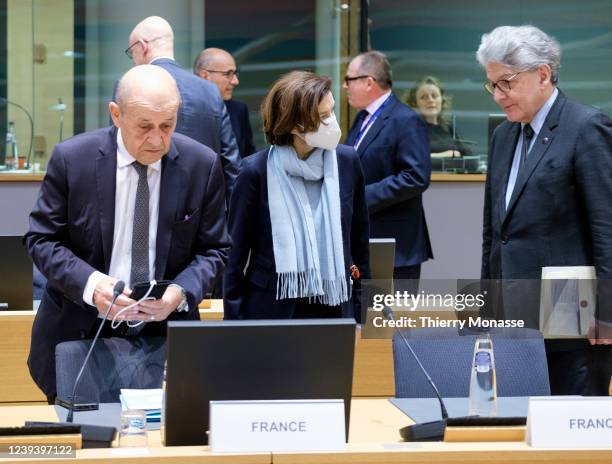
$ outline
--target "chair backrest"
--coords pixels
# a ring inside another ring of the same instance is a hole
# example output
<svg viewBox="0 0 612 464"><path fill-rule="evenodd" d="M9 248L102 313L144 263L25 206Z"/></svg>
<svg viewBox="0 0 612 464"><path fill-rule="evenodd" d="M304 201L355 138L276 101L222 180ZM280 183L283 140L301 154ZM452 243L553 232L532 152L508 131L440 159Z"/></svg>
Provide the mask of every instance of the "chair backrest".
<svg viewBox="0 0 612 464"><path fill-rule="evenodd" d="M549 378L543 338L539 331L531 329L512 329L493 332L492 337L495 361L498 396L543 396L550 395ZM469 393L470 376L476 335L459 335L456 329L424 329L405 333L408 341L439 390L443 397L467 397ZM434 393L402 339L396 334L393 340L393 344L396 398L422 398L435 397Z"/></svg>
<svg viewBox="0 0 612 464"><path fill-rule="evenodd" d="M121 338L99 338L81 378L75 397L76 403L97 402L118 402L121 388L161 388L166 354L165 345L165 337L137 337ZM91 340L79 340L60 343L56 347L56 384L58 397L66 400L70 399L76 378L91 344Z"/></svg>

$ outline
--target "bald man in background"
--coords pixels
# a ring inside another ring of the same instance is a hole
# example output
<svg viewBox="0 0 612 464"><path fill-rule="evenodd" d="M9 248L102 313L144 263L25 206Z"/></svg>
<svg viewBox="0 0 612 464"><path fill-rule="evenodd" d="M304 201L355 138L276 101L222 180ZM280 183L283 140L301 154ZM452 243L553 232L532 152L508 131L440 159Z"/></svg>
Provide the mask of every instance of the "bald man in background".
<svg viewBox="0 0 612 464"><path fill-rule="evenodd" d="M132 283L154 279L173 281L160 299L143 303L124 314L125 320L147 321L139 335L165 335L167 319L199 320L198 305L217 274L223 271L231 244L226 229L224 182L219 156L209 148L183 135L174 133L180 100L176 83L170 74L159 66L143 65L132 68L119 81L116 100L108 105L114 126L80 134L57 145L51 157L38 199L30 216L30 227L24 238L25 245L33 261L48 280L33 326L30 353L28 363L32 377L51 403L56 394L55 365L55 346L64 341L92 338L112 298L113 287L119 279L127 285L109 312L109 319L134 301L130 297ZM101 336L130 336L123 323L117 331L106 324Z"/></svg>
<svg viewBox="0 0 612 464"><path fill-rule="evenodd" d="M234 88L239 85L238 73L235 61L231 54L220 48L206 48L199 54L194 63L194 73L200 77L216 84L225 103L236 139L241 157L247 156L254 153L256 149L253 143L253 136L250 123L248 107L245 103L232 98Z"/></svg>
<svg viewBox="0 0 612 464"><path fill-rule="evenodd" d="M186 135L211 148L220 155L226 184L226 195L228 202L234 182L239 170L240 156L228 112L215 86L208 82L198 78L181 67L174 59L174 36L172 28L165 19L157 16L150 16L136 25L130 34L126 53L135 65L152 64L163 68L170 73L176 81L181 99L181 104L179 108L176 132Z"/></svg>

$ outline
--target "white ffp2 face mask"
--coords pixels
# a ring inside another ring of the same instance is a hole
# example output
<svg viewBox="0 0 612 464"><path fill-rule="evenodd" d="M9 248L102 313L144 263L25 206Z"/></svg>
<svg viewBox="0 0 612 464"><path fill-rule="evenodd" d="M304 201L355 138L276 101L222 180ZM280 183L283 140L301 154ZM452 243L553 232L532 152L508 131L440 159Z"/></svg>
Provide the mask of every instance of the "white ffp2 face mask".
<svg viewBox="0 0 612 464"><path fill-rule="evenodd" d="M339 126L334 113L332 113L329 117L322 120L317 130L313 132L304 133L304 140L308 146L330 150L334 150L338 144L341 137L341 130Z"/></svg>

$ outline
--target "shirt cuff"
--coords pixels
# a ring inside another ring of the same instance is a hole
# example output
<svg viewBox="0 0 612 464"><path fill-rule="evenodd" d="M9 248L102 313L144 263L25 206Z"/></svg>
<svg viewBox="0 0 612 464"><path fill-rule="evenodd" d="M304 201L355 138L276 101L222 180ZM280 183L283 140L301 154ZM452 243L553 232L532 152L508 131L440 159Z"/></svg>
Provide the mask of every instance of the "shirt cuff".
<svg viewBox="0 0 612 464"><path fill-rule="evenodd" d="M87 305L95 306L93 301L93 297L95 289L100 281L107 276L99 271L94 271L89 277L83 292L83 300Z"/></svg>

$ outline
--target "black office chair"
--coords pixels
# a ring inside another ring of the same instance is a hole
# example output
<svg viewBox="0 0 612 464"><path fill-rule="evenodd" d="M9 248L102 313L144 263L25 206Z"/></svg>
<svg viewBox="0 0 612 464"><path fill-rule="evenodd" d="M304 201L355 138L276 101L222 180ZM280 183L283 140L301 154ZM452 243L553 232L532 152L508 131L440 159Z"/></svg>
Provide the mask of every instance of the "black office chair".
<svg viewBox="0 0 612 464"><path fill-rule="evenodd" d="M84 403L95 402L99 403L118 402L121 388L162 388L163 372L166 354L165 345L165 337L135 337L121 338L99 338L81 378L75 397L76 403ZM57 397L68 401L71 397L76 377L81 367L92 340L79 340L60 343L56 348L56 379Z"/></svg>
<svg viewBox="0 0 612 464"><path fill-rule="evenodd" d="M539 331L531 329L505 329L492 332L498 396L543 396L550 395L549 378L543 338ZM405 332L408 341L438 388L442 397L468 397L473 354L477 334L459 335L457 329L422 329ZM431 387L417 365L402 339L396 334L393 340L393 345L396 398L425 398L436 397Z"/></svg>

